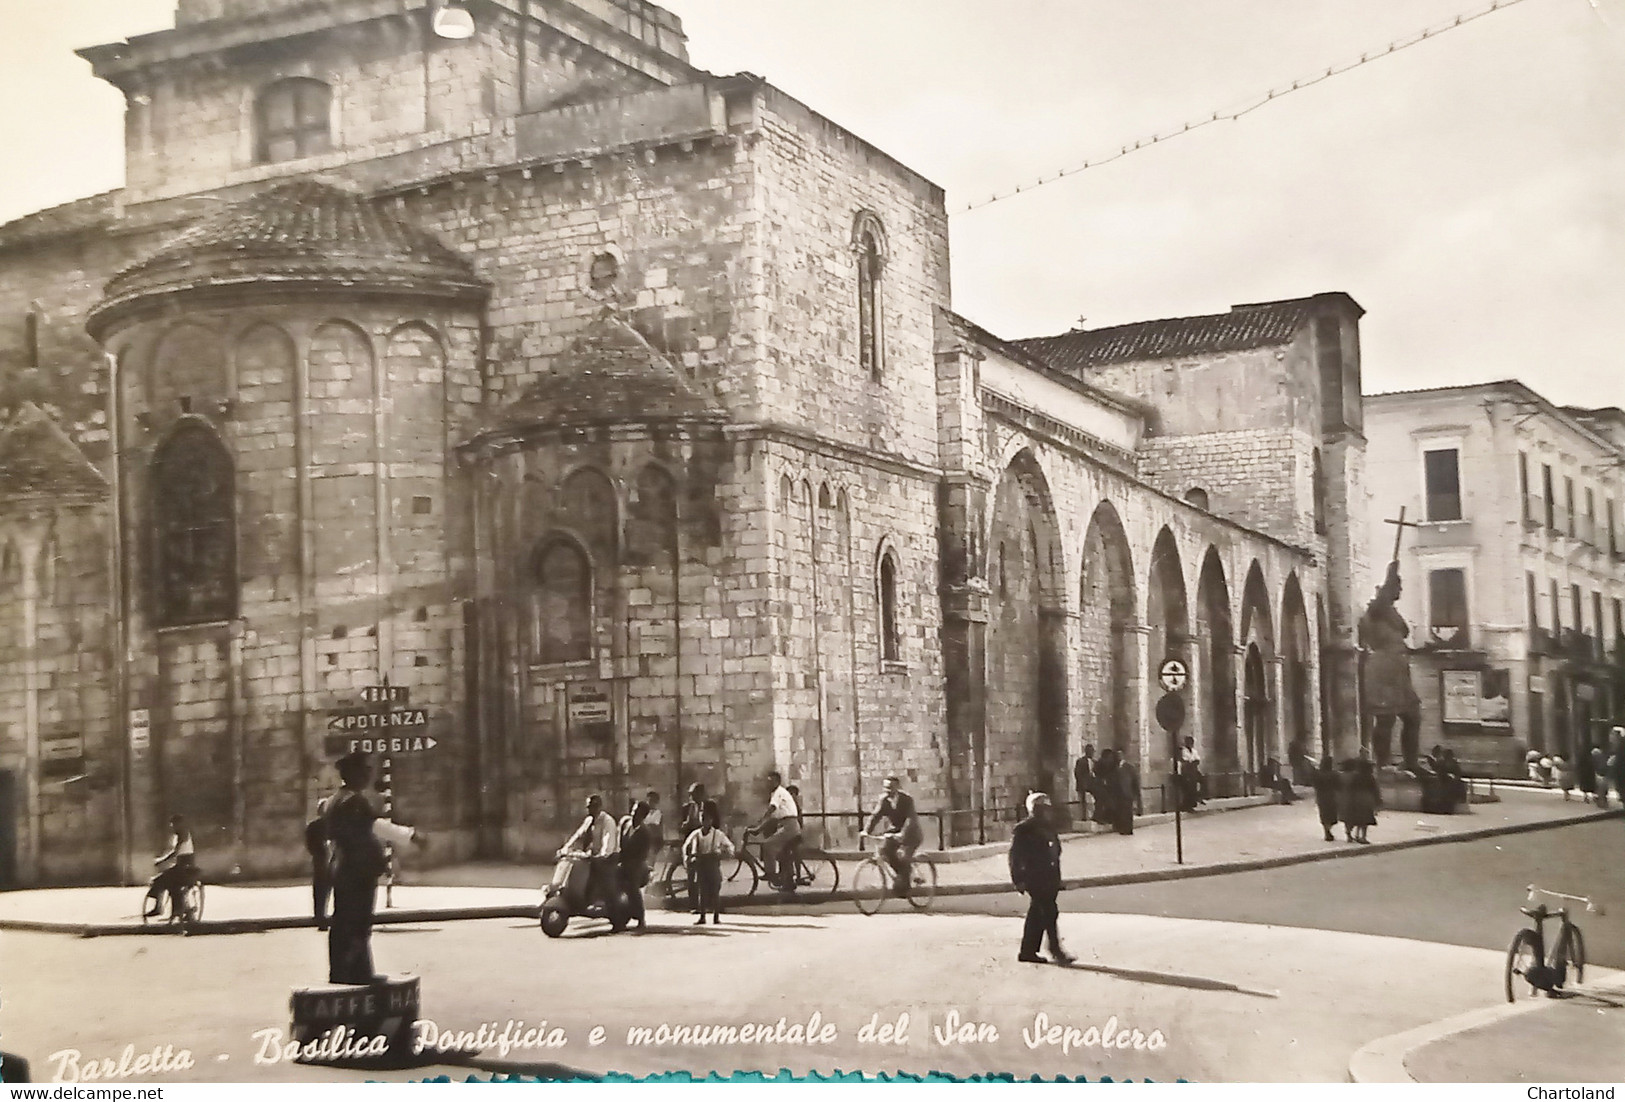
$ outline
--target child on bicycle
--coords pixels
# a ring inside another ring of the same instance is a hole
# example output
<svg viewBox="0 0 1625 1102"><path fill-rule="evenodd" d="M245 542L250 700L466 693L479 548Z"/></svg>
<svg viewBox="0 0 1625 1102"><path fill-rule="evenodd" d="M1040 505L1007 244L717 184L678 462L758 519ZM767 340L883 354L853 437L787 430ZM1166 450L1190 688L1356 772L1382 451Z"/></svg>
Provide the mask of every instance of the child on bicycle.
<svg viewBox="0 0 1625 1102"><path fill-rule="evenodd" d="M696 896L697 925L704 925L707 910L711 912L713 925L720 924L721 863L724 857L731 857L734 853L733 845L721 828L719 812L714 803L706 802L701 805L701 825L690 833L683 843L683 860Z"/></svg>
<svg viewBox="0 0 1625 1102"><path fill-rule="evenodd" d="M163 894L168 892L171 902L171 913L178 917L183 916L187 910L183 891L196 880L195 847L192 835L181 815L172 815L170 821L172 836L169 850L154 860L154 865L162 865L167 861L173 862L154 876L149 883L145 917L155 917L162 909L161 902Z"/></svg>

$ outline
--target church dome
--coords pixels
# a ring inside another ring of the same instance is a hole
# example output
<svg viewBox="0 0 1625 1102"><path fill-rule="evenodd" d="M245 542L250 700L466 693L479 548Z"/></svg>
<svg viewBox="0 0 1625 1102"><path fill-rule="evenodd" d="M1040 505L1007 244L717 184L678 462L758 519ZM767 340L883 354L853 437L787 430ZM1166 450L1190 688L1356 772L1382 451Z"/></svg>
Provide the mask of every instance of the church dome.
<svg viewBox="0 0 1625 1102"><path fill-rule="evenodd" d="M480 435L492 433L519 437L556 428L625 425L671 425L696 422L719 423L728 420L724 410L693 387L667 359L611 310L605 309L555 362L552 370L528 387L519 398L497 412Z"/></svg>
<svg viewBox="0 0 1625 1102"><path fill-rule="evenodd" d="M488 290L468 261L425 231L388 215L364 195L311 180L285 182L209 215L146 258L122 270L107 283L104 299L93 309L88 326L97 337L122 318L176 294L218 298L270 293L311 292L480 300Z"/></svg>

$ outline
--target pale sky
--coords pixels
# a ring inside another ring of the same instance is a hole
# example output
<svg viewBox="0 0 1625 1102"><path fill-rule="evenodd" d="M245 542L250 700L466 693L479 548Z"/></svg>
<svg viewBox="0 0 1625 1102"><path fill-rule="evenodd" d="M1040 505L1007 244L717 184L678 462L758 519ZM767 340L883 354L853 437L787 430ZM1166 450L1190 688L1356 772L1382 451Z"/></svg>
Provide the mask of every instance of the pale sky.
<svg viewBox="0 0 1625 1102"><path fill-rule="evenodd" d="M1022 337L1151 318L1222 311L1233 304L1342 289L1361 301L1367 391L1519 377L1557 402L1625 405L1625 8L1625 0L1522 0L1505 10L1271 104L1239 121L1223 123L952 220L955 309L1004 337ZM1369 53L1426 28L1488 7L1485 0L667 0L684 20L694 63L718 73L754 71L945 187L951 210ZM169 26L174 0L0 0L7 30L0 40L0 135L8 154L0 183L0 221L121 184L122 99L70 51Z"/></svg>

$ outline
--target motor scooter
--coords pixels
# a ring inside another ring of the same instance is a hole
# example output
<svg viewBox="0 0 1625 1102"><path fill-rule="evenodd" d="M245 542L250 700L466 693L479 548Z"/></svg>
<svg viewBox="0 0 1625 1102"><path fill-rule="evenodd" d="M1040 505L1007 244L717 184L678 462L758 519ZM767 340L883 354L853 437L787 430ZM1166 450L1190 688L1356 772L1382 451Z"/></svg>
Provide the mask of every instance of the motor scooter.
<svg viewBox="0 0 1625 1102"><path fill-rule="evenodd" d="M636 904L616 867L607 861L597 877L589 876L589 857L566 856L559 859L552 882L544 890L544 899L540 912L540 925L546 937L557 938L564 933L571 917L605 918L616 933L624 930L636 912ZM594 881L592 891L588 890L588 881Z"/></svg>

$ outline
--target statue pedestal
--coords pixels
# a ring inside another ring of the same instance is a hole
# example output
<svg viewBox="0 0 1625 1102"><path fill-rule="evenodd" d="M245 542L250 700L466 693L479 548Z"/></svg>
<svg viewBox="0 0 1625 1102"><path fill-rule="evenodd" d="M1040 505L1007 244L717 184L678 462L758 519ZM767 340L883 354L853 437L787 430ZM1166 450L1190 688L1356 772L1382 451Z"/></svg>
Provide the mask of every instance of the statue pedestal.
<svg viewBox="0 0 1625 1102"><path fill-rule="evenodd" d="M1382 801L1381 810L1409 812L1421 812L1423 803L1423 792L1421 783L1414 775L1393 767L1382 767L1377 770L1377 779Z"/></svg>
<svg viewBox="0 0 1625 1102"><path fill-rule="evenodd" d="M419 980L416 976L382 977L372 985L327 985L295 990L291 996L292 1036L300 1047L297 1062L317 1064L341 1064L400 1059L413 1055L414 1023L420 1016Z"/></svg>

